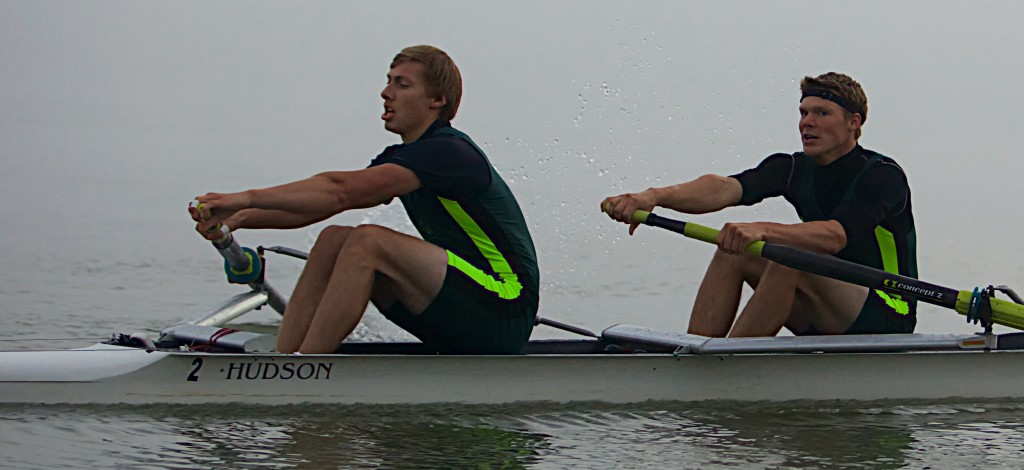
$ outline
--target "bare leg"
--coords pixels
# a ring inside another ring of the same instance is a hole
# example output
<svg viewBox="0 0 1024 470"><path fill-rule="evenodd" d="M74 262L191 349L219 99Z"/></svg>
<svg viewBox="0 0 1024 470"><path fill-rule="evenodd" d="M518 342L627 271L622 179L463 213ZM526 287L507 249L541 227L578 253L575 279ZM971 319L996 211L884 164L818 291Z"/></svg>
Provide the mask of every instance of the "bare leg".
<svg viewBox="0 0 1024 470"><path fill-rule="evenodd" d="M327 287L328 282L335 268L339 253L354 228L341 226L329 226L321 232L311 251L288 304L278 336L278 351L288 353L297 351L301 345L318 306Z"/></svg>
<svg viewBox="0 0 1024 470"><path fill-rule="evenodd" d="M764 336L775 336L790 317L793 310L796 289L795 285L800 272L775 263L768 263L761 280L729 335L731 337Z"/></svg>
<svg viewBox="0 0 1024 470"><path fill-rule="evenodd" d="M322 296L298 350L304 353L332 353L341 341L350 334L360 320L374 291L382 278L387 281L384 286L413 314L421 313L439 292L446 273L448 258L444 250L425 241L380 226L366 225L353 229L348 235L337 256Z"/></svg>
<svg viewBox="0 0 1024 470"><path fill-rule="evenodd" d="M796 291L793 312L785 326L795 333L802 333L812 324L820 334L844 334L856 320L870 292L868 288L821 276L802 272L804 279L804 287Z"/></svg>
<svg viewBox="0 0 1024 470"><path fill-rule="evenodd" d="M712 337L724 337L729 332L735 318L744 282L756 287L766 264L765 260L757 257L728 254L719 250L714 255L701 284L691 313L688 333Z"/></svg>
<svg viewBox="0 0 1024 470"><path fill-rule="evenodd" d="M803 333L813 325L818 332L824 334L843 334L856 319L868 294L867 288L804 272L770 262L765 269L760 283L730 332L729 337L775 336L785 326L795 333Z"/></svg>

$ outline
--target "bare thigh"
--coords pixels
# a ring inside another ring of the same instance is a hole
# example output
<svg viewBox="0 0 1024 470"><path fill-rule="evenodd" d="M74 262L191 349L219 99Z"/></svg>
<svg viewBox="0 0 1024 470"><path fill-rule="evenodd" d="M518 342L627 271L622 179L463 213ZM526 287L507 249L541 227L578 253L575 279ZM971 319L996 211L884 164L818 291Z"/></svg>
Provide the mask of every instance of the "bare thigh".
<svg viewBox="0 0 1024 470"><path fill-rule="evenodd" d="M386 309L400 301L412 314L419 314L430 304L442 287L447 270L448 258L446 250L421 239L380 226L364 225L355 228L339 254L338 263L346 263L352 254L359 253L372 259L375 270L373 286L370 299L379 309Z"/></svg>
<svg viewBox="0 0 1024 470"><path fill-rule="evenodd" d="M868 288L813 274L804 273L795 293L793 310L785 326L796 334L804 333L812 326L820 334L841 334L847 331L854 322L862 309L869 292Z"/></svg>

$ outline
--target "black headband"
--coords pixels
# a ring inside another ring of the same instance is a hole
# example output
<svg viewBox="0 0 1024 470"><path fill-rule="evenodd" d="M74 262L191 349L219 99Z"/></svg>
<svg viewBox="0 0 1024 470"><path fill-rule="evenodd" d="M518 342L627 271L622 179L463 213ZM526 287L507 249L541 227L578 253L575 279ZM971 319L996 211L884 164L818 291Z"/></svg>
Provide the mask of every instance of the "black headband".
<svg viewBox="0 0 1024 470"><path fill-rule="evenodd" d="M862 110L854 104L849 102L841 96L829 90L818 88L808 88L802 92L801 101L805 98L809 96L817 97L831 101L837 104L851 113L858 113L862 115L864 114Z"/></svg>

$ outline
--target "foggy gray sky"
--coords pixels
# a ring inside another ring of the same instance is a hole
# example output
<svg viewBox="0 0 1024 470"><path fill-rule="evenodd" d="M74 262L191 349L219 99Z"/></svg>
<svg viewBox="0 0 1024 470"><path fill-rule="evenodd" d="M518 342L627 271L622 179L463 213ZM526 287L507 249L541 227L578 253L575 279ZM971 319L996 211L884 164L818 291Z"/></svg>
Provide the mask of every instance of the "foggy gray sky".
<svg viewBox="0 0 1024 470"><path fill-rule="evenodd" d="M1 1L0 6L0 211L5 257L59 243L80 250L139 236L176 248L199 246L184 210L190 198L208 191L233 191L297 179L328 169L357 169L397 138L382 129L380 93L391 57L404 46L426 43L445 48L460 66L465 82L463 105L454 123L481 143L520 199L531 223L548 285L585 294L603 286L647 286L650 280L616 278L619 264L652 265L652 277L670 277L668 286L693 283L702 273L710 248L650 231L628 240L624 229L598 214L597 203L607 195L687 180L707 172L729 174L756 164L770 152L798 150L797 107L799 78L832 70L849 73L866 87L870 108L861 144L898 159L909 175L918 223L923 277L950 283L1024 283L1019 253L1020 149L1024 33L1018 23L1024 12L1020 2L688 2L263 2ZM790 208L777 202L756 210L738 209L694 219L711 226L727 220L796 220ZM334 222L404 224L404 215L395 207L339 216ZM263 236L303 244L316 231Z"/></svg>

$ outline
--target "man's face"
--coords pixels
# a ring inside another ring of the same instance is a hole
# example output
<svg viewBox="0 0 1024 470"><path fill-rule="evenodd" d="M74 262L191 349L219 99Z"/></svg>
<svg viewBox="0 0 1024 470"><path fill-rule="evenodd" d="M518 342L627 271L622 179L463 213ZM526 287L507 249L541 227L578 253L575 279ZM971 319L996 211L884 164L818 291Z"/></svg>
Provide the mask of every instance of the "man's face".
<svg viewBox="0 0 1024 470"><path fill-rule="evenodd" d="M387 75L387 84L380 94L384 101L384 112L381 117L387 130L405 137L414 134L416 139L438 116L438 111L445 103L444 98L428 96L423 75L424 64L412 61L408 61L395 65Z"/></svg>
<svg viewBox="0 0 1024 470"><path fill-rule="evenodd" d="M804 153L817 160L824 160L827 164L848 152L856 145L855 130L860 126L859 113L848 119L842 107L831 101L819 97L809 96L803 99L799 106L800 116L799 127Z"/></svg>

